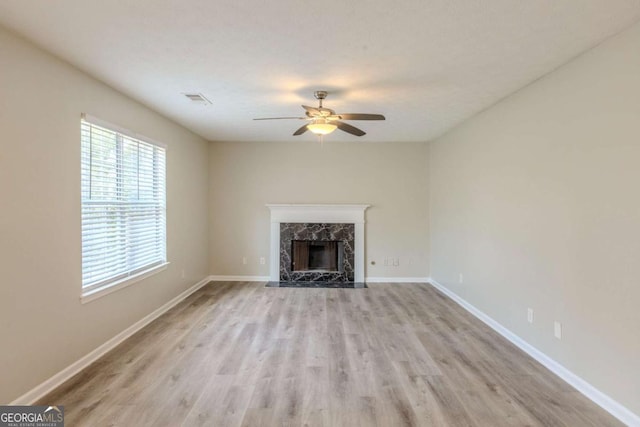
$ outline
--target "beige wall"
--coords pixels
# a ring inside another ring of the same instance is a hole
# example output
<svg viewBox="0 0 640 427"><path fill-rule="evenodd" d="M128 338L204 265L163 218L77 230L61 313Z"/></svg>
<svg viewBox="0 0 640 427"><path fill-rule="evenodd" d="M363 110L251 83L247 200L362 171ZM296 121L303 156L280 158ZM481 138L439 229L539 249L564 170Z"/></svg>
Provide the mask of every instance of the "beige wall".
<svg viewBox="0 0 640 427"><path fill-rule="evenodd" d="M360 203L373 205L366 211L366 276L385 277L428 277L427 182L427 144L374 144L362 142L344 143L332 143L327 136L323 146L317 141L306 138L288 143L210 143L210 273L217 275L269 275L269 253L270 219L267 203ZM384 266L384 258L399 258L401 264L397 267ZM259 265L259 257L265 257L266 265ZM248 264L242 265L242 257L247 257Z"/></svg>
<svg viewBox="0 0 640 427"><path fill-rule="evenodd" d="M207 143L191 133L0 28L0 349L0 403L8 403L67 366L166 302L207 275ZM81 271L80 174L80 115L82 111L169 144L167 156L168 247L169 269L150 278L84 305L80 304Z"/></svg>
<svg viewBox="0 0 640 427"><path fill-rule="evenodd" d="M640 415L640 192L640 25L596 48L470 120L430 145L431 195L430 201L432 277L599 389ZM563 322L563 340L553 338L553 321ZM528 306L535 310L535 322L528 325L526 314Z"/></svg>

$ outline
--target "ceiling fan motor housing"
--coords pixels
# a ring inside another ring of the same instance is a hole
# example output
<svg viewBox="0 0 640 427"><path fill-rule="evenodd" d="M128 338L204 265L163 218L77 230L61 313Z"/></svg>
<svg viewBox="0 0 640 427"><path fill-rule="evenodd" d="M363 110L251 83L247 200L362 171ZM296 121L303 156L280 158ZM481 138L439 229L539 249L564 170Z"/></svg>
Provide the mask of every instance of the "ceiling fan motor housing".
<svg viewBox="0 0 640 427"><path fill-rule="evenodd" d="M326 91L315 91L314 93L314 97L317 99L322 100L326 98L328 94L328 92Z"/></svg>

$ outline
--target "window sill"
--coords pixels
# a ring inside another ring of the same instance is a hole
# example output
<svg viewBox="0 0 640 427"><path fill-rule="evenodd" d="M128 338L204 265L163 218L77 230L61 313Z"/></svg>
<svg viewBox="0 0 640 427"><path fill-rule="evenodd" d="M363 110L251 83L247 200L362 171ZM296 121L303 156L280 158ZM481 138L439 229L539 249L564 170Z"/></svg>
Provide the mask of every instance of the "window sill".
<svg viewBox="0 0 640 427"><path fill-rule="evenodd" d="M80 298L81 303L85 304L124 288L133 285L133 284L167 269L167 266L171 263L167 262L165 263L140 272L134 275L113 283L110 283L102 287L83 292Z"/></svg>

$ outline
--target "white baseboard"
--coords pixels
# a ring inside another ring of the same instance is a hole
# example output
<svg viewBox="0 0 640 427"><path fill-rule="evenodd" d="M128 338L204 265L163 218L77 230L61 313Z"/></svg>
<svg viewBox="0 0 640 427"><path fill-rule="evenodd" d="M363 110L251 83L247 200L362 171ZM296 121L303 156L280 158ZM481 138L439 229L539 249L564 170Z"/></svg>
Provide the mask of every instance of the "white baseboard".
<svg viewBox="0 0 640 427"><path fill-rule="evenodd" d="M528 343L455 293L432 279L428 279L431 284L462 307L540 363L595 403L622 422L631 427L640 427L640 417L618 402L596 388L545 354Z"/></svg>
<svg viewBox="0 0 640 427"><path fill-rule="evenodd" d="M98 347L75 362L10 403L10 405L32 405L38 400L58 387L121 343L128 338L172 308L193 293L211 281L209 276L189 288L157 309Z"/></svg>
<svg viewBox="0 0 640 427"><path fill-rule="evenodd" d="M429 277L366 277L365 280L366 283L429 283Z"/></svg>
<svg viewBox="0 0 640 427"><path fill-rule="evenodd" d="M235 281L258 282L266 282L270 281L270 276L252 276L230 275L212 275L207 278L211 281Z"/></svg>

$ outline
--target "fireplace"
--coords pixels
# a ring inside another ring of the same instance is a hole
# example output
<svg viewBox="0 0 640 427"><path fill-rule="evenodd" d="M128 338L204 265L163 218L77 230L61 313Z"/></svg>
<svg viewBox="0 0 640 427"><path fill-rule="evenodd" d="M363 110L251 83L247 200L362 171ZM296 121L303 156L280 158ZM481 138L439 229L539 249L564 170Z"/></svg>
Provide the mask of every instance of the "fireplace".
<svg viewBox="0 0 640 427"><path fill-rule="evenodd" d="M365 249L364 241L365 221L364 214L369 205L352 205L344 204L322 205L300 204L268 204L271 216L270 283L317 282L364 283L365 271L364 261Z"/></svg>

